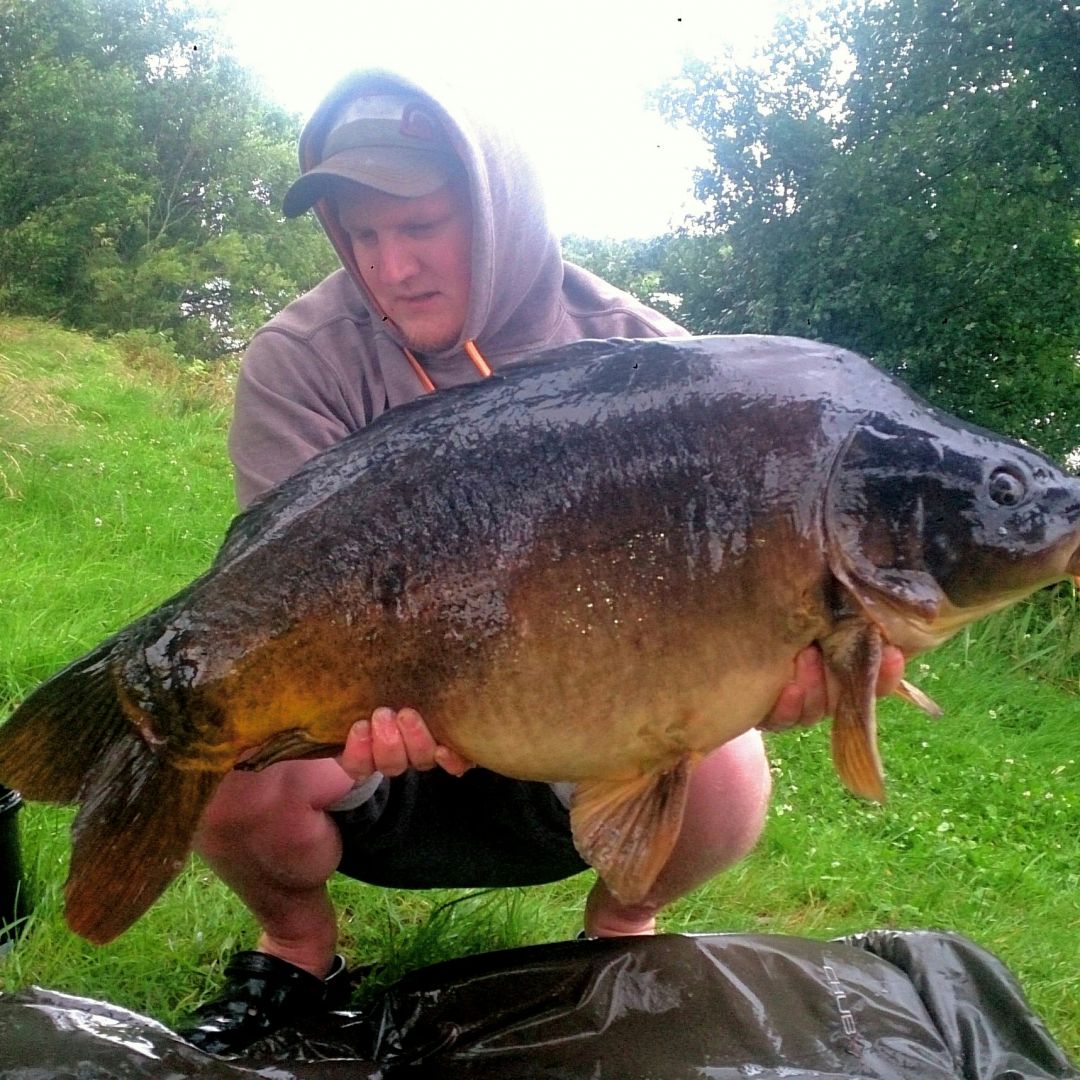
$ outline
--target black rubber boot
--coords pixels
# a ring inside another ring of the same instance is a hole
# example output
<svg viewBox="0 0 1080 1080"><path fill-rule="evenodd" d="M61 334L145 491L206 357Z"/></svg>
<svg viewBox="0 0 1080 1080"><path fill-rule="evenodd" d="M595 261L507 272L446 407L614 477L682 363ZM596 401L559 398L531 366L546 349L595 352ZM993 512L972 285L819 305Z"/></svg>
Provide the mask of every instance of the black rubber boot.
<svg viewBox="0 0 1080 1080"><path fill-rule="evenodd" d="M277 1030L305 1017L346 1006L350 996L351 979L343 957L337 954L327 978L321 980L308 972L279 958L258 951L244 951L233 956L225 970L228 983L222 995L197 1010L195 1024L176 1033L204 1052L224 1056L236 1055Z"/></svg>
<svg viewBox="0 0 1080 1080"><path fill-rule="evenodd" d="M0 784L0 953L8 951L24 928L31 908L23 875L18 829L17 814L23 803L18 793Z"/></svg>

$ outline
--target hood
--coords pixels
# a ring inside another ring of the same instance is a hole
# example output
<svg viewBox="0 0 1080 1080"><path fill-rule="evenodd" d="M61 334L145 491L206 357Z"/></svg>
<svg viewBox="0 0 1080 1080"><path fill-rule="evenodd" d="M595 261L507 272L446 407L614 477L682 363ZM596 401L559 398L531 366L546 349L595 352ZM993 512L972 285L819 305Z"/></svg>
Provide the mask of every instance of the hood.
<svg viewBox="0 0 1080 1080"><path fill-rule="evenodd" d="M370 69L350 74L335 86L313 114L302 133L299 145L300 170L304 174L320 162L329 124L342 103L360 91L402 91L419 96L439 119L468 173L473 217L471 292L461 342L440 356L456 355L465 341L474 340L486 356L523 351L544 339L560 315L563 264L558 241L549 225L538 176L530 160L505 131L497 131L470 115L449 87L427 88L410 79L386 70ZM359 288L366 305L377 323L384 317L361 278L346 236L326 210L325 203L317 202L314 210L343 264ZM382 324L400 346L403 338L390 319Z"/></svg>

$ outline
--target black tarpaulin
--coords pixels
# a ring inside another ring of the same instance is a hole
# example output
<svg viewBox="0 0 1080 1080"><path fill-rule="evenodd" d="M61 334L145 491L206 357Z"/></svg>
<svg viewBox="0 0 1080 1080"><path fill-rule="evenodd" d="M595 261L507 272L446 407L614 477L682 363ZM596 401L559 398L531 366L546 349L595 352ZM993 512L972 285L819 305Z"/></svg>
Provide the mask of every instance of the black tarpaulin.
<svg viewBox="0 0 1080 1080"><path fill-rule="evenodd" d="M483 1077L672 1080L711 1078L861 1078L865 1080L1080 1080L1079 1073L1030 1009L1014 977L996 958L961 936L928 932L872 931L833 942L769 935L696 935L557 943L478 955L432 966L409 974L363 1011L334 1013L300 1030L281 1032L242 1060L224 1061L203 1055L156 1022L107 1004L36 988L0 998L0 1078L6 1080L261 1076L278 1080L315 1078Z"/></svg>

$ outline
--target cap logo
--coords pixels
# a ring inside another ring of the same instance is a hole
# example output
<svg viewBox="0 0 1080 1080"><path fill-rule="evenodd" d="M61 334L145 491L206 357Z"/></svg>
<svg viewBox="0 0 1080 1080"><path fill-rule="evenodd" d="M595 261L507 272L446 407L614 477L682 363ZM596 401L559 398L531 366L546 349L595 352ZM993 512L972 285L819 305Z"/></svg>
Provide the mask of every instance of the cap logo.
<svg viewBox="0 0 1080 1080"><path fill-rule="evenodd" d="M435 141L438 136L438 126L434 118L420 107L413 104L406 104L402 112L399 130L402 135L428 141Z"/></svg>

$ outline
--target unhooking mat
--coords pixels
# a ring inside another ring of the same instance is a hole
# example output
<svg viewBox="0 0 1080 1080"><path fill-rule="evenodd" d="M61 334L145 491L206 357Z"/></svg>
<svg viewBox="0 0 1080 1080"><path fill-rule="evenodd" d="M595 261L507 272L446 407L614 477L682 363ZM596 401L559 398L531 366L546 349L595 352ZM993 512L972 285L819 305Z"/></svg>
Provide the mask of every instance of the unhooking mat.
<svg viewBox="0 0 1080 1080"><path fill-rule="evenodd" d="M152 1020L107 1004L37 989L0 997L0 1077L9 1080L140 1078L349 1078L392 1080L405 1077L626 1080L849 1078L868 1080L1035 1080L1080 1076L1033 1013L1015 979L998 960L962 936L928 932L873 931L831 942L767 935L702 935L568 942L489 953L434 965L407 975L364 1012L335 1012L305 1028L279 1033L241 1061L207 1057Z"/></svg>

